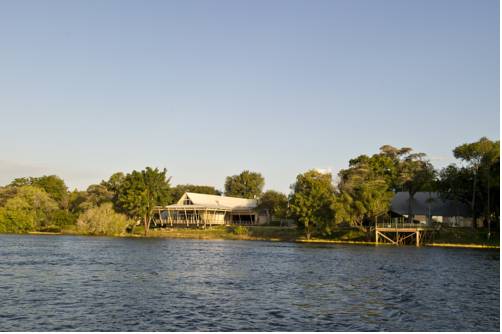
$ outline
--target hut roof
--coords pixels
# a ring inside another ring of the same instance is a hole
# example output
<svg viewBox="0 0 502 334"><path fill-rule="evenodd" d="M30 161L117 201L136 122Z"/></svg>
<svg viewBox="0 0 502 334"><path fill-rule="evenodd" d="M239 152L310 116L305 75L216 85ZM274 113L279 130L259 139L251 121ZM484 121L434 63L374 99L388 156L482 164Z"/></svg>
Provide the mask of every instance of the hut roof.
<svg viewBox="0 0 502 334"><path fill-rule="evenodd" d="M433 216L437 216L452 217L456 216L467 217L472 217L471 210L468 205L459 201L455 200L442 199L437 192L417 192L412 199L412 206L413 214L418 215L428 215L429 213ZM409 192L397 192L391 203L391 211L401 215L408 215L409 196Z"/></svg>
<svg viewBox="0 0 502 334"><path fill-rule="evenodd" d="M234 210L239 210L243 209L246 210L255 209L257 205L257 200L253 199L248 199L233 197L216 195L202 194L196 193L186 192L178 201L176 205L186 205L188 199L191 205L212 208L218 208Z"/></svg>

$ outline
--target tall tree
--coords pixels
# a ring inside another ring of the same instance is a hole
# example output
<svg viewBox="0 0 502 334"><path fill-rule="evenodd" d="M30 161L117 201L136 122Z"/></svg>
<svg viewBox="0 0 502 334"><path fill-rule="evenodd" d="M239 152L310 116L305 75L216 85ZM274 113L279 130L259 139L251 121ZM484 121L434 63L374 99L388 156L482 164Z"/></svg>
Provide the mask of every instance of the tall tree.
<svg viewBox="0 0 502 334"><path fill-rule="evenodd" d="M466 163L473 174L471 192L472 196L471 205L474 214L473 221L473 227L476 227L476 219L479 212L477 204L479 195L483 196L486 195L486 202L482 205L484 209L482 210L485 214L485 218L490 226L489 222L491 219L491 196L493 185L494 183L496 189L499 181L497 173L500 163L500 141L492 141L485 137L475 142L463 144L455 148L453 151L455 158L459 159Z"/></svg>
<svg viewBox="0 0 502 334"><path fill-rule="evenodd" d="M334 217L334 213L331 206L333 199L334 189L332 183L332 175L328 173L321 173L315 170L311 170L297 176L296 183L292 186L293 192L290 201L290 208L291 212L299 221L305 232L307 239L309 239L315 230L323 232L324 231L330 232L331 227Z"/></svg>
<svg viewBox="0 0 502 334"><path fill-rule="evenodd" d="M347 222L351 225L360 229L365 230L365 222L374 221L380 216L387 213L393 196L392 188L395 187L397 174L396 158L401 151L386 144L381 151L381 152L370 157L363 155L349 161L349 168L339 172L340 181L337 188L337 193L332 207L335 211L336 223Z"/></svg>
<svg viewBox="0 0 502 334"><path fill-rule="evenodd" d="M118 198L119 203L126 211L129 217L143 220L145 236L148 232L150 221L150 215L154 207L158 205L165 205L170 202L169 183L171 179L166 177L167 170L160 171L158 168L153 169L147 166L143 171L134 171L126 175L120 190Z"/></svg>
<svg viewBox="0 0 502 334"><path fill-rule="evenodd" d="M259 198L262 192L265 182L264 178L260 173L252 172L246 170L241 173L237 175L230 176L226 178L225 187L225 195L252 199L255 198Z"/></svg>

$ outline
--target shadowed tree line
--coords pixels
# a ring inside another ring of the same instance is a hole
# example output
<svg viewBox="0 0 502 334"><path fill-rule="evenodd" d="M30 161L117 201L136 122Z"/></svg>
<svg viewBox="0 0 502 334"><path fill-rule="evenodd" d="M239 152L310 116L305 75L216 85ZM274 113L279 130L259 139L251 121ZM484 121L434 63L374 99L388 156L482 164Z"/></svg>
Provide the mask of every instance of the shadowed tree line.
<svg viewBox="0 0 502 334"><path fill-rule="evenodd" d="M498 229L500 213L499 160L500 143L483 137L477 142L460 145L453 150L454 156L459 160L457 164L452 164L439 171L434 169L425 153L415 153L410 147L398 148L388 145L382 146L379 152L371 156L361 155L349 161L349 167L338 172L339 182L335 185L331 175L314 170L298 175L290 196L289 213L298 220L308 239L314 233L323 236L328 236L341 224L347 224L365 231L381 217L388 215L392 198L397 191L404 191L409 194L408 223L412 223L414 216L413 209L411 204L416 193L420 191L437 191L443 199L459 200L471 206L473 214L473 227L477 226L477 220L482 217L484 226Z"/></svg>
<svg viewBox="0 0 502 334"><path fill-rule="evenodd" d="M388 214L391 200L397 191L407 191L411 200L418 191L438 191L444 198L462 201L472 208L475 220L482 219L485 225L499 229L499 142L482 138L477 142L460 145L453 150L454 155L459 161L440 170L435 170L425 154L413 152L411 148L398 148L388 145L382 146L377 154L361 155L349 161L348 168L338 171L338 182L334 183L332 174L311 170L298 175L289 195L272 190L263 192L265 181L262 174L246 170L237 175L229 176L225 179L224 191L205 185L180 184L173 187L165 169L147 167L143 170L127 173L118 172L97 184L90 185L85 191L69 191L63 180L55 175L37 177L19 178L0 188L0 232L23 233L30 231L58 231L69 226L81 233L100 235L119 234L141 222L146 233L149 229L150 213L154 206L173 204L186 192L190 192L258 199L259 209L268 213L272 218L294 218L308 239L313 235L329 236L341 225L348 225L364 231L375 222ZM412 205L409 205L408 220L413 221Z"/></svg>

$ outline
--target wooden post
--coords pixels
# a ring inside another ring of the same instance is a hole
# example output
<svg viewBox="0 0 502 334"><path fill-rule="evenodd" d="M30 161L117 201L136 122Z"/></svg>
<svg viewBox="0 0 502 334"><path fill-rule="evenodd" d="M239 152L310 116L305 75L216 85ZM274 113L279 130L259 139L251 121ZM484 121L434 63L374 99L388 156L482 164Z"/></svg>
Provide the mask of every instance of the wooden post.
<svg viewBox="0 0 502 334"><path fill-rule="evenodd" d="M378 231L375 227L375 241L377 245L379 242L379 238Z"/></svg>
<svg viewBox="0 0 502 334"><path fill-rule="evenodd" d="M419 247L420 245L420 232L417 228L416 233L416 246Z"/></svg>

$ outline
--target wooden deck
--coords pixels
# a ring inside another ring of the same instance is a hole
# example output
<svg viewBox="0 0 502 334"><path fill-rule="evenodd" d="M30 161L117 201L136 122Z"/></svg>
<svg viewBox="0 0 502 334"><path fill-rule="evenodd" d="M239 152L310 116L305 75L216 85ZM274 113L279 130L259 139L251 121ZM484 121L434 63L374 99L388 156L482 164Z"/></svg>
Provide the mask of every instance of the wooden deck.
<svg viewBox="0 0 502 334"><path fill-rule="evenodd" d="M434 231L433 227L423 224L414 224L398 223L396 224L384 223L382 224L377 224L375 228L375 239L376 243L389 243L397 246L409 244L414 244L418 247L424 244L425 241L431 238Z"/></svg>

